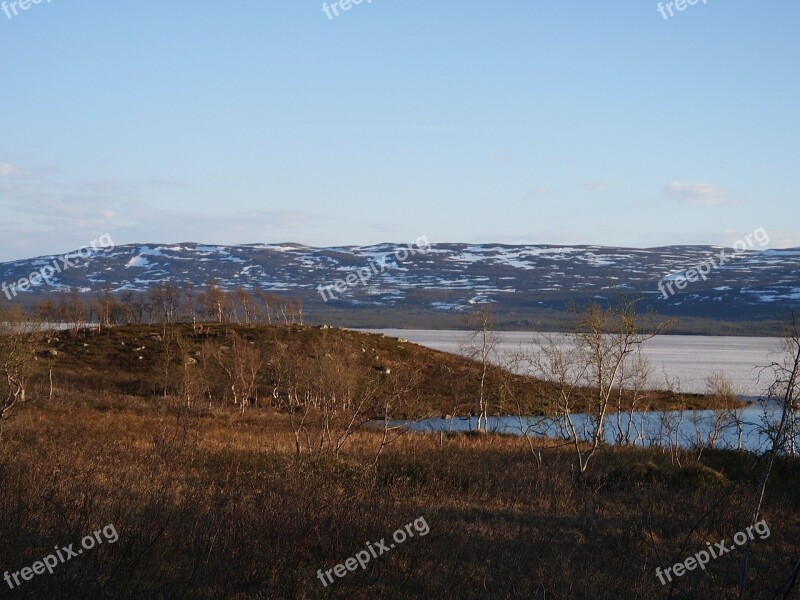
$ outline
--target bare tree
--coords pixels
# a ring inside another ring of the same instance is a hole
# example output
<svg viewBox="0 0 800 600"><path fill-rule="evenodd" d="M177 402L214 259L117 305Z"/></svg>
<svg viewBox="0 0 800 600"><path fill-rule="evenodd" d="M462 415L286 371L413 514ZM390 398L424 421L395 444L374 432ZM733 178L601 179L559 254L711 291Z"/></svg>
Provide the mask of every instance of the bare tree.
<svg viewBox="0 0 800 600"><path fill-rule="evenodd" d="M716 448L726 431L736 428L738 443L736 448L741 449L743 433L743 426L742 413L739 407L738 397L731 383L722 372L715 372L706 377L707 394L714 400L714 407L710 412L710 420L706 426L700 424L696 425L698 453L697 460L701 458L704 448Z"/></svg>
<svg viewBox="0 0 800 600"><path fill-rule="evenodd" d="M649 409L650 394L647 386L651 374L650 365L642 350L643 346L639 343L635 348L629 359L623 362L620 369L619 379L620 383L617 388L616 399L616 412L617 422L616 443L623 445L634 444L642 438L642 430L636 431L636 425L635 418L640 411L645 411Z"/></svg>
<svg viewBox="0 0 800 600"><path fill-rule="evenodd" d="M17 405L25 402L27 398L27 386L28 378L35 365L36 355L40 348L43 336L39 327L25 318L18 306L13 309L0 312L0 436L2 432L3 422L9 419Z"/></svg>
<svg viewBox="0 0 800 600"><path fill-rule="evenodd" d="M58 320L58 314L56 306L51 297L46 298L36 306L35 315L37 319L44 323L55 324Z"/></svg>
<svg viewBox="0 0 800 600"><path fill-rule="evenodd" d="M290 354L285 346L277 345L271 363L275 384L274 399L288 411L290 425L294 434L296 454L328 453L338 456L355 434L368 423L380 408L379 398L386 397L385 382L373 370L361 372L357 361L338 343L323 336L315 347L312 355L306 360L299 361L296 356Z"/></svg>
<svg viewBox="0 0 800 600"><path fill-rule="evenodd" d="M379 406L382 413L382 435L373 465L377 465L383 450L401 437L408 431L410 423L393 424L392 420L408 403L411 395L417 387L422 368L421 367L407 378L401 377L397 374L392 374L386 383L384 394Z"/></svg>
<svg viewBox="0 0 800 600"><path fill-rule="evenodd" d="M236 290L236 298L242 309L242 314L245 324L250 324L252 319L252 298L249 291L243 287Z"/></svg>
<svg viewBox="0 0 800 600"><path fill-rule="evenodd" d="M60 297L59 304L59 308L60 318L69 325L72 335L77 336L79 332L83 329L86 323L86 306L80 292L76 288L70 289L68 298Z"/></svg>
<svg viewBox="0 0 800 600"><path fill-rule="evenodd" d="M227 299L224 291L220 289L216 282L213 280L209 282L207 291L201 295L200 300L204 306L206 315L210 318L214 319L216 323L221 323L225 322L226 318Z"/></svg>
<svg viewBox="0 0 800 600"><path fill-rule="evenodd" d="M780 408L780 417L770 433L772 445L766 453L766 462L755 493L752 512L750 516L751 526L758 522L765 497L767 485L775 461L779 455L796 457L797 437L797 405L800 398L800 325L793 314L782 344L783 360L774 362L766 369L772 371L773 381L767 390L767 398L777 403ZM739 586L740 597L744 599L752 540L747 540L741 566Z"/></svg>
<svg viewBox="0 0 800 600"><path fill-rule="evenodd" d="M582 312L575 311L576 318L572 331L563 337L547 336L535 340L538 347L531 353L532 373L555 384L555 406L573 446L581 474L585 474L591 460L605 441L607 421L612 399L617 399L621 408L622 395L632 393L624 387L632 381L636 389L642 390L646 381L646 363L640 357L641 346L663 330L665 324L644 328L636 314L637 301L621 297L614 306L605 309L594 303ZM577 423L574 413L577 407L587 414L584 423Z"/></svg>
<svg viewBox="0 0 800 600"><path fill-rule="evenodd" d="M184 308L182 312L192 324L194 330L196 330L196 317L195 294L193 284L187 280L182 283L182 295Z"/></svg>
<svg viewBox="0 0 800 600"><path fill-rule="evenodd" d="M263 307L264 315L263 320L266 320L267 324L272 324L271 313L271 307L273 299L271 295L261 290L257 290L257 297L261 300Z"/></svg>
<svg viewBox="0 0 800 600"><path fill-rule="evenodd" d="M492 359L501 340L495 329L493 314L491 305L484 305L472 316L472 332L469 338L461 347L462 353L479 364L478 397L478 413L477 430L485 432L488 428L488 420L489 406L487 390L487 377Z"/></svg>
<svg viewBox="0 0 800 600"><path fill-rule="evenodd" d="M142 301L140 293L135 293L130 291L122 292L120 299L124 322L128 324L144 324L145 303Z"/></svg>
<svg viewBox="0 0 800 600"><path fill-rule="evenodd" d="M119 305L117 299L109 290L106 290L95 299L95 306L98 314L97 329L99 332L103 326L109 327L114 323L119 312Z"/></svg>
<svg viewBox="0 0 800 600"><path fill-rule="evenodd" d="M150 292L152 310L159 321L166 324L173 324L177 322L179 317L181 298L181 290L168 283L162 283L152 288Z"/></svg>
<svg viewBox="0 0 800 600"><path fill-rule="evenodd" d="M177 351L177 356L180 361L180 373L178 381L178 392L185 404L186 408L191 408L197 400L201 398L205 389L204 380L199 368L197 359L191 356L190 350L191 346L187 341L180 333L180 331L175 331L174 341Z"/></svg>
<svg viewBox="0 0 800 600"><path fill-rule="evenodd" d="M227 345L214 348L214 358L226 376L228 386L232 394L234 405L239 407L243 415L251 401L257 402L257 387L262 365L262 357L259 348L234 331L228 333L226 339Z"/></svg>

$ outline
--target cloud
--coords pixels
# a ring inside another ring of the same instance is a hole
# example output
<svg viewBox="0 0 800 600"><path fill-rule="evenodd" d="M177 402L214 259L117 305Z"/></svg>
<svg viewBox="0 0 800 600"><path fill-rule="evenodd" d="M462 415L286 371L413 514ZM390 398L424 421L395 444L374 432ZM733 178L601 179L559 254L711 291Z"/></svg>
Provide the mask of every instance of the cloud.
<svg viewBox="0 0 800 600"><path fill-rule="evenodd" d="M277 241L293 241L299 239L313 243L315 231L323 220L328 226L331 218L277 205L269 197L260 203L264 208L235 212L228 209L229 203L221 198L218 203L220 210L204 210L199 207L179 208L168 201L177 196L185 198L191 190L184 182L157 178L144 178L131 181L104 179L69 180L57 176L58 168L46 167L28 171L0 161L0 208L5 216L0 226L0 261L61 252L76 248L105 233L110 233L117 244L160 241L179 242L188 240L203 243L233 244Z"/></svg>
<svg viewBox="0 0 800 600"><path fill-rule="evenodd" d="M140 181L141 185L155 188L170 189L189 189L185 182L158 178L148 178Z"/></svg>
<svg viewBox="0 0 800 600"><path fill-rule="evenodd" d="M548 190L545 188L536 188L527 190L523 196L519 198L515 201L516 203L525 204L529 203L534 200L546 197L548 194Z"/></svg>
<svg viewBox="0 0 800 600"><path fill-rule="evenodd" d="M588 191L599 192L603 192L607 191L611 188L607 183L601 182L590 182L586 184L586 188Z"/></svg>
<svg viewBox="0 0 800 600"><path fill-rule="evenodd" d="M20 216L28 218L18 225L9 228L13 235L2 236L5 228L0 224L0 261L60 252L77 248L104 233L109 232L117 244L136 243L175 243L188 241L227 245L284 241L308 240L310 231L318 222L317 217L298 210L264 209L241 212L208 211L196 210L189 211L157 206L140 199L128 200L112 194L86 195L82 199L61 197L39 198L39 202Z"/></svg>
<svg viewBox="0 0 800 600"><path fill-rule="evenodd" d="M667 195L675 198L685 203L697 206L729 206L737 203L728 197L728 190L721 186L715 184L705 183L687 183L676 181L668 183L663 190Z"/></svg>
<svg viewBox="0 0 800 600"><path fill-rule="evenodd" d="M800 248L800 235L793 233L779 231L774 233L770 230L770 247L775 248Z"/></svg>
<svg viewBox="0 0 800 600"><path fill-rule="evenodd" d="M14 165L4 162L0 162L0 177L17 177L25 175L25 171Z"/></svg>

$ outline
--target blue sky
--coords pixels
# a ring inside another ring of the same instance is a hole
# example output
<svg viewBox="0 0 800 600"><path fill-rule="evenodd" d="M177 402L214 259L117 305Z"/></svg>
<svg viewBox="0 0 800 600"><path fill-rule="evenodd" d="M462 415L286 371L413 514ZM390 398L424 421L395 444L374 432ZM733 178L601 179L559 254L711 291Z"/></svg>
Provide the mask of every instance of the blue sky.
<svg viewBox="0 0 800 600"><path fill-rule="evenodd" d="M0 10L0 261L71 250L109 232L116 242L297 243L324 245L406 242L426 234L431 241L624 245L729 244L762 226L769 232L773 247L800 246L797 176L800 171L800 35L800 4L794 0L703 0L665 21L651 0L459 2L367 0L330 20L316 0L119 2L45 0L10 18Z"/></svg>

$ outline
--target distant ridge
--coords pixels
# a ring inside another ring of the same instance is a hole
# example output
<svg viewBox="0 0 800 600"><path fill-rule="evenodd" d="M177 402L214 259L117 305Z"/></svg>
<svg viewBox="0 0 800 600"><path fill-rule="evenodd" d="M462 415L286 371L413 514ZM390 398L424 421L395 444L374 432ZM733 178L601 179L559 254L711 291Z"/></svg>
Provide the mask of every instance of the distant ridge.
<svg viewBox="0 0 800 600"><path fill-rule="evenodd" d="M523 314L532 309L563 309L567 302L610 299L621 293L645 296L646 302L664 314L720 318L781 318L800 304L800 249L750 251L711 271L706 281L696 281L667 299L659 290L658 283L667 276L682 272L720 254L720 247L695 245L637 249L583 245L433 244L428 252L397 262L392 254L403 245L387 244L317 248L288 242L281 244L255 244L224 246L193 243L165 244L130 244L103 251L52 277L52 285L38 285L18 294L18 298L31 299L77 287L82 292L146 292L160 284L182 285L186 282L199 289L213 280L223 289L260 289L303 299L306 305L342 309L408 309L447 313L462 312L479 303L493 302L498 310ZM366 283L349 287L325 305L319 292L320 286L331 286L355 270L388 256L389 267L383 273L373 274ZM45 256L0 264L0 281L10 285L53 262L58 256Z"/></svg>

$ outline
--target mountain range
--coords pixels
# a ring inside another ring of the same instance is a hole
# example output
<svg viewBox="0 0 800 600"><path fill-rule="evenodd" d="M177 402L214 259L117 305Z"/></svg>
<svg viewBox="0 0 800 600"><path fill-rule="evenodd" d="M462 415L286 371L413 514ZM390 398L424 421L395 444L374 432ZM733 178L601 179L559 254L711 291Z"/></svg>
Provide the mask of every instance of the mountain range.
<svg viewBox="0 0 800 600"><path fill-rule="evenodd" d="M800 302L800 249L735 252L714 246L672 246L642 249L594 246L471 244L432 244L416 252L401 252L406 246L388 244L318 248L289 243L224 246L184 243L176 244L133 244L99 249L83 259L71 252L66 266L61 256L45 256L0 264L0 277L6 295L28 300L75 288L83 292L146 292L158 284L205 286L212 282L224 289L258 289L303 300L310 314L315 310L349 311L371 309L442 314L464 313L476 305L492 302L498 313L523 315L549 310L562 312L568 302L605 301L621 294L638 295L660 314L723 320L784 319ZM21 287L18 282L44 270L49 277L38 285ZM705 264L704 274L694 282L682 281L690 269ZM49 265L58 265L61 271L51 275Z"/></svg>

